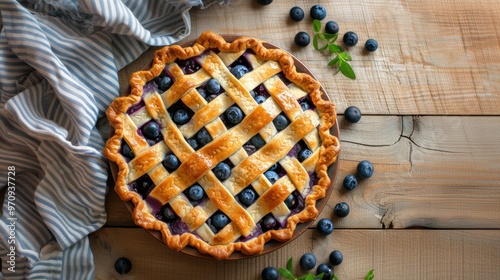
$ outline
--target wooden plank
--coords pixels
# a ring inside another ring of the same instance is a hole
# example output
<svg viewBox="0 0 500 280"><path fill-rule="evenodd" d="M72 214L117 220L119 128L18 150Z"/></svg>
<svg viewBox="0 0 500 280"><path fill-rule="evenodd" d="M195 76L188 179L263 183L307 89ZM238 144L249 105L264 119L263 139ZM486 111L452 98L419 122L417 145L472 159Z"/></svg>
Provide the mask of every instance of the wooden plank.
<svg viewBox="0 0 500 280"><path fill-rule="evenodd" d="M363 279L366 272L373 268L375 272L375 279L497 279L500 274L500 230L337 230L329 236L321 236L313 229L308 230L296 240L277 250L263 256L234 261L220 261L190 256L183 253L173 251L156 241L146 231L136 228L103 228L89 237L96 265L95 279L242 279L260 279L260 272L267 266L284 267L288 258L293 256L296 273L302 273L298 264L301 255L310 251L317 257L317 263L328 262L328 254L334 250L340 250L344 256L344 262L333 269L339 279ZM128 257L132 263L132 270L125 276L117 275L113 268L114 262L118 257Z"/></svg>
<svg viewBox="0 0 500 280"><path fill-rule="evenodd" d="M371 228L392 227L396 228L419 227L446 228L500 228L500 160L500 150L497 145L500 141L500 117L467 117L449 116L445 117L429 116L420 117L404 116L363 116L358 124L347 124L340 115L339 119L342 146L340 170L333 194L320 217L334 217L331 210L339 201L347 201L352 211L346 219L336 219L337 228ZM108 226L134 226L128 211L111 188L107 198ZM350 192L344 191L341 185L343 178L348 174L355 172L357 162L368 158L375 166L375 173L372 178L360 181L358 188Z"/></svg>
<svg viewBox="0 0 500 280"><path fill-rule="evenodd" d="M262 7L253 1L233 1L227 6L214 6L202 10L195 8L191 10L192 30L186 40L193 39L206 30L212 30L222 34L241 34L261 38L277 45L291 52L305 63L322 83L342 113L347 106L356 104L367 114L438 114L457 115L500 114L500 48L498 39L500 35L500 4L498 0L484 0L478 1L462 0L451 3L443 0L403 1L399 0L377 1L302 1L295 3L287 1L275 1L270 5ZM325 5L328 15L324 21L334 20L339 24L341 36L347 31L355 31L360 39L358 45L347 49L353 58L352 65L359 78L354 82L340 75L332 77L333 69L326 64L333 57L315 51L311 45L305 48L296 47L292 41L298 31L306 31L312 35L311 19L308 15L309 8L316 3ZM306 19L300 22L292 22L288 17L288 12L293 5L300 5L306 12ZM362 48L368 37L377 39L380 47L375 53L368 53ZM129 68L136 70L144 65L145 59ZM129 76L127 72L125 84Z"/></svg>

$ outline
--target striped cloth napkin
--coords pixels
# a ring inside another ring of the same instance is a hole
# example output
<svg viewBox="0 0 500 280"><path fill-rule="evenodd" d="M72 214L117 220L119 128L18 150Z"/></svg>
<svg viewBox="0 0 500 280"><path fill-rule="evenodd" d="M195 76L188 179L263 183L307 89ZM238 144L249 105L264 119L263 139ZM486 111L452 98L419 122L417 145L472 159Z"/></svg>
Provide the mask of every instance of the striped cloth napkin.
<svg viewBox="0 0 500 280"><path fill-rule="evenodd" d="M102 153L105 137L99 131L99 123L106 123L105 111L112 100L119 95L118 71L136 58L150 46L171 44L184 38L190 31L189 8L196 6L203 8L215 3L226 4L227 0L0 0L0 197L3 201L0 223L0 237L1 279L90 279L94 278L94 265L87 235L103 226L106 220L104 204L106 191L107 162Z"/></svg>

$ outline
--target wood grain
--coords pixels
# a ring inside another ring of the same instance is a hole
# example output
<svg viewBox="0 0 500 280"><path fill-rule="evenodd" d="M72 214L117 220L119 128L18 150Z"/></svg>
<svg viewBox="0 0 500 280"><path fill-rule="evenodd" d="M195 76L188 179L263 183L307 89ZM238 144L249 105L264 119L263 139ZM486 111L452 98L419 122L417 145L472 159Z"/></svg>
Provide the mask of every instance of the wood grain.
<svg viewBox="0 0 500 280"><path fill-rule="evenodd" d="M271 5L263 7L252 1L235 0L225 7L215 6L202 10L196 8L191 11L193 22L191 33L185 40L195 39L205 30L212 30L222 34L241 34L257 37L275 44L292 53L310 67L338 106L340 113L349 105L356 105L369 114L394 114L417 115L427 114L452 115L498 115L500 110L500 12L498 0L469 1L465 0L450 2L441 0L405 1L394 0L382 1L296 1L293 5L287 1L276 1ZM327 66L330 56L314 50L312 45L305 48L296 47L293 43L293 38L298 31L306 31L312 36L311 20L309 16L299 23L288 20L288 10L296 4L307 10L315 3L323 4L329 13L324 21L333 20L339 24L341 37L345 31L355 31L359 38L359 44L348 49L353 58L352 65L358 77L354 82L340 75L332 77L333 69ZM369 38L375 38L379 43L379 49L373 53L364 52L363 44Z"/></svg>
<svg viewBox="0 0 500 280"><path fill-rule="evenodd" d="M328 254L334 250L340 250L344 257L343 263L333 269L339 279L362 279L372 267L375 271L375 279L480 279L484 280L497 279L500 274L500 230L336 230L331 236L321 236L314 230L307 230L299 238L278 250L260 257L234 261L217 261L212 259L198 258L174 251L157 241L142 229L114 228L104 228L89 237L95 260L98 265L95 274L95 279L220 279L259 280L261 271L267 266L284 267L289 257L293 257L296 274L307 274L297 265L301 255L307 252L313 252L317 259L317 264L328 262ZM120 257L128 257L132 263L132 270L125 276L119 275L113 270L114 261Z"/></svg>
<svg viewBox="0 0 500 280"><path fill-rule="evenodd" d="M363 116L358 124L347 124L341 115L339 121L342 149L339 175L335 190L320 217L335 218L331 211L338 202L345 201L350 205L351 212L347 219L336 219L338 228L400 228L419 227L442 228L500 228L500 160L500 150L497 146L500 140L500 117L423 116L419 117L405 116ZM112 189L107 198L108 226L134 226L126 208ZM355 173L357 163L364 159L370 160L375 166L375 174L371 179L360 180L358 188L350 192L343 190L342 180L346 175Z"/></svg>

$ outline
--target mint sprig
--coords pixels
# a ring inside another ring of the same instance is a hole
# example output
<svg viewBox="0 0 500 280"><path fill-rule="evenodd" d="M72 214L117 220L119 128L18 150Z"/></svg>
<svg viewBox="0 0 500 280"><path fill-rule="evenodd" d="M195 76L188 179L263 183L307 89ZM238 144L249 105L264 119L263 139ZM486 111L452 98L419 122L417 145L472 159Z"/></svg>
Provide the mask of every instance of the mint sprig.
<svg viewBox="0 0 500 280"><path fill-rule="evenodd" d="M335 75L339 72L345 76L351 79L356 79L356 75L351 66L348 62L352 60L351 56L339 45L335 44L335 43L338 38L338 33L334 34L331 34L321 31L322 28L320 20L314 20L312 25L314 33L313 40L313 46L316 50L321 51L328 50L329 53L335 55L333 59L328 62L328 66L336 67L337 71L333 74Z"/></svg>
<svg viewBox="0 0 500 280"><path fill-rule="evenodd" d="M372 280L374 277L374 269L371 269L367 274L365 277L365 280Z"/></svg>
<svg viewBox="0 0 500 280"><path fill-rule="evenodd" d="M292 280L313 280L317 278L321 279L323 277L323 273L316 275L309 273L307 275L301 276L295 276L293 270L293 257L292 257L287 261L286 268L279 268L278 271L280 275L287 279Z"/></svg>

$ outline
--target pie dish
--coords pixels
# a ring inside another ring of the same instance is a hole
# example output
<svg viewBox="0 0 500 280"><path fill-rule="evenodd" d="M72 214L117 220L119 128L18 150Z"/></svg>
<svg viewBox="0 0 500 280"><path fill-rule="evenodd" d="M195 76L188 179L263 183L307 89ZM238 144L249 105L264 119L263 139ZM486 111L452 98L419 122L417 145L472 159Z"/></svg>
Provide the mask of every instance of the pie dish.
<svg viewBox="0 0 500 280"><path fill-rule="evenodd" d="M228 259L236 250L245 255L261 254L269 241L287 242L291 239L299 224L312 221L318 216L317 202L324 197L331 184L328 168L336 162L340 147L338 137L330 132L336 121L335 103L324 98L320 83L309 74L297 72L294 57L279 48L266 48L266 43L258 39L241 36L229 42L214 32L204 32L192 46L171 45L156 51L151 68L133 73L130 82L130 94L114 99L106 113L114 132L106 144L104 154L117 168L115 190L123 201L132 201L134 207L132 215L136 224L148 230L159 231L163 242L176 251L190 246L217 259Z"/></svg>

